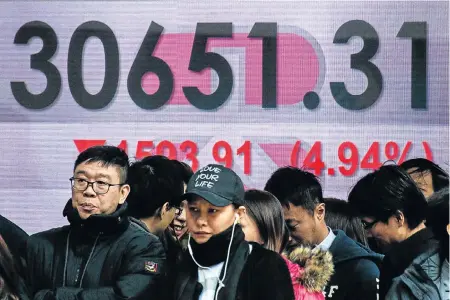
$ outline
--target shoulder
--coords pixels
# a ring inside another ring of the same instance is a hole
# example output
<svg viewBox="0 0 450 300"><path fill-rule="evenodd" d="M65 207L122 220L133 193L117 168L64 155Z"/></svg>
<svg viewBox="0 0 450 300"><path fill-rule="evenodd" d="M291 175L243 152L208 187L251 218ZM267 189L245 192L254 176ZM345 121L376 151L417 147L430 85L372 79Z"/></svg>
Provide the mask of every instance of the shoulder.
<svg viewBox="0 0 450 300"><path fill-rule="evenodd" d="M267 270L283 272L285 271L288 272L288 266L282 256L277 253L273 251L268 250L261 246L255 243L251 243L252 250L247 260L247 265L252 266L255 270L264 269L268 275ZM273 276L273 273L270 275Z"/></svg>
<svg viewBox="0 0 450 300"><path fill-rule="evenodd" d="M132 248L129 250L146 249L152 250L154 252L163 251L163 246L161 242L157 236L151 233L145 228L136 222L130 219L130 224L128 228L124 233L126 237L128 248Z"/></svg>
<svg viewBox="0 0 450 300"><path fill-rule="evenodd" d="M365 277L366 280L368 277L373 278L378 278L380 273L379 269L378 264L373 261L372 259L368 258L361 257L353 263L354 265L353 271L356 272L353 274L358 274Z"/></svg>
<svg viewBox="0 0 450 300"><path fill-rule="evenodd" d="M30 244L34 243L53 242L63 237L66 237L69 231L69 226L62 226L64 227L54 228L49 230L36 233L32 235L28 238L28 243Z"/></svg>

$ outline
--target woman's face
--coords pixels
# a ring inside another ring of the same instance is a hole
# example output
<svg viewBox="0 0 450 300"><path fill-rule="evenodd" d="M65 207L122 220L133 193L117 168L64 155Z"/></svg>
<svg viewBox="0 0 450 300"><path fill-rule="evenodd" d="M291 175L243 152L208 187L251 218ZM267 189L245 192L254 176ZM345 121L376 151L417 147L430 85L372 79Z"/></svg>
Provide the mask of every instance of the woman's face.
<svg viewBox="0 0 450 300"><path fill-rule="evenodd" d="M212 236L220 233L232 226L236 218L236 210L232 204L222 207L214 206L204 199L200 197L196 197L195 199L187 204L186 221L188 229L193 239L199 244L206 243Z"/></svg>

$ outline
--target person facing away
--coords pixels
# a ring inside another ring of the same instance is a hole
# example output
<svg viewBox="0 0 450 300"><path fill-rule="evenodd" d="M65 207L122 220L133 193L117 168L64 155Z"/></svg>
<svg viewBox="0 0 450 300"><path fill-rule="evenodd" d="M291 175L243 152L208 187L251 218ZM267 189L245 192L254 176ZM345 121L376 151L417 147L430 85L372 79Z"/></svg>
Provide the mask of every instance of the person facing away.
<svg viewBox="0 0 450 300"><path fill-rule="evenodd" d="M379 265L381 261L381 256L351 239L342 230L333 230L326 225L325 218L325 212L326 208L323 199L321 186L316 176L299 168L283 167L274 172L265 186L265 190L273 194L280 202L282 206L286 223L289 229L292 240L301 245L308 245L330 251L333 257L334 272L324 291L326 299L377 299L379 270Z"/></svg>
<svg viewBox="0 0 450 300"><path fill-rule="evenodd" d="M427 199L434 193L444 188L449 186L449 174L436 164L431 161L424 158L414 158L416 159L411 159L404 162L400 165L405 171L407 171L418 187Z"/></svg>
<svg viewBox="0 0 450 300"><path fill-rule="evenodd" d="M143 226L160 239L164 248L166 256L166 266L165 271L166 283L170 284L172 271L176 266L182 251L182 247L176 236L172 232L169 227L177 215L181 215L182 211L182 207L180 207L181 197L184 193L184 183L176 163L164 156L150 156L138 161L134 162L130 167L128 174L128 184L130 185L131 191L127 199L129 215L139 220ZM169 289L169 286L163 288L164 292Z"/></svg>
<svg viewBox="0 0 450 300"><path fill-rule="evenodd" d="M393 279L404 273L406 268L420 255L426 252L437 244L432 231L425 227L425 221L427 210L427 201L407 172L397 165L384 165L379 169L366 175L358 181L349 194L348 200L350 204L360 216L369 236L375 239L385 254L380 274L380 299L384 299Z"/></svg>
<svg viewBox="0 0 450 300"><path fill-rule="evenodd" d="M255 243L248 243L238 222L244 213L244 188L243 183L237 174L233 171L220 165L212 164L204 167L197 171L188 183L185 196L188 201L186 219L189 232L188 251L183 257L177 269L173 299L182 300L251 300L295 299L288 269L282 257L276 253L268 250Z"/></svg>
<svg viewBox="0 0 450 300"><path fill-rule="evenodd" d="M0 299L5 300L27 300L29 299L25 285L22 279L16 266L15 260L9 249L2 236L0 234Z"/></svg>
<svg viewBox="0 0 450 300"><path fill-rule="evenodd" d="M439 241L439 245L434 245L427 251L416 258L407 268L403 274L395 278L387 294L386 299L413 300L446 300L450 299L449 279L449 237L450 233L449 214L449 197L448 186L436 192L429 198L428 206L428 213L426 222L426 226L432 230L435 236Z"/></svg>
<svg viewBox="0 0 450 300"><path fill-rule="evenodd" d="M366 234L361 219L355 215L347 201L339 199L333 198L324 198L325 208L326 206L325 222L330 228L337 229L344 231L346 235L350 238L363 245L367 247L369 246Z"/></svg>
<svg viewBox="0 0 450 300"><path fill-rule="evenodd" d="M267 249L281 254L289 240L289 234L285 224L282 207L280 203L273 195L268 192L259 190L246 190L244 199L245 207L244 213L239 222L245 235L247 241L255 242ZM319 248L315 250L309 247L298 247L292 252L286 251L284 258L290 272L294 290L295 300L321 300L325 299L322 291L332 274L334 269L332 258L330 253Z"/></svg>
<svg viewBox="0 0 450 300"><path fill-rule="evenodd" d="M126 214L126 200L131 188L126 182L129 163L127 154L119 148L110 146L95 146L81 152L75 161L73 175L70 179L72 186L72 198L67 204L63 213L71 224L32 235L29 239L27 249L27 285L34 299L125 299L132 298L146 290L157 295L157 287L164 268L165 258L164 250L159 239L128 218ZM151 293L148 299L152 298Z"/></svg>

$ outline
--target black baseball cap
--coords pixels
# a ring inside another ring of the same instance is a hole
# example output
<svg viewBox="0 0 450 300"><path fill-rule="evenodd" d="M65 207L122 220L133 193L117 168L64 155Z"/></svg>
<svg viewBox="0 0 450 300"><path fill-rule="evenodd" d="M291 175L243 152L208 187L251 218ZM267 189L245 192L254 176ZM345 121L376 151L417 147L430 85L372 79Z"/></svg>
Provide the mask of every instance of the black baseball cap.
<svg viewBox="0 0 450 300"><path fill-rule="evenodd" d="M245 192L243 183L239 176L232 170L221 165L215 164L209 164L199 170L192 176L187 185L186 192L183 196L183 200L190 196L199 196L215 206L221 207L233 204L244 205L244 196Z"/></svg>

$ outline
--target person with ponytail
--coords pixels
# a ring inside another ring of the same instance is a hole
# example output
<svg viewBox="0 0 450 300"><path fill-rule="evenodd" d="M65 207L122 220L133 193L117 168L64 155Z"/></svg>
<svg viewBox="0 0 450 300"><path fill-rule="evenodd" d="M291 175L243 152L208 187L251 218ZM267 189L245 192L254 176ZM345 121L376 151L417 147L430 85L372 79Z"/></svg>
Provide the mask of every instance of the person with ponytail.
<svg viewBox="0 0 450 300"><path fill-rule="evenodd" d="M318 247L315 249L307 246L291 245L285 249L289 241L289 232L285 223L282 207L278 199L269 192L258 190L247 190L244 197L245 203L245 213L240 222L246 237L246 240L256 242L269 250L282 254L290 272L293 288L294 288L295 300L321 300L325 299L322 291L331 277L334 267L331 254L329 252Z"/></svg>
<svg viewBox="0 0 450 300"><path fill-rule="evenodd" d="M189 231L188 250L183 256L180 263L177 267L172 299L181 300L281 300L293 300L294 296L290 275L286 264L280 255L264 248L257 243L250 243L245 240L245 236L239 223L245 212L244 201L244 189L243 182L235 172L223 166L212 164L204 167L195 173L188 183L186 193L183 198L187 199L187 207L186 220Z"/></svg>

